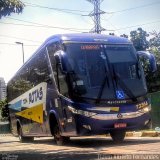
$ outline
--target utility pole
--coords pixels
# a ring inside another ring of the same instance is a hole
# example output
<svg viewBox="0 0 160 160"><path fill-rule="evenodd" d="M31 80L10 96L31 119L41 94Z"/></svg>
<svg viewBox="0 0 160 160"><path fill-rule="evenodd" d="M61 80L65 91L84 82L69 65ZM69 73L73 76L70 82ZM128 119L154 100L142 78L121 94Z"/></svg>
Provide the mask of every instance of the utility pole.
<svg viewBox="0 0 160 160"><path fill-rule="evenodd" d="M88 15L91 17L93 17L94 24L94 28L89 32L97 33L100 34L102 32L100 31L105 31L105 30L102 26L101 28L100 15L105 13L105 12L100 10L100 5L103 0L86 0L90 2L94 5L94 10Z"/></svg>

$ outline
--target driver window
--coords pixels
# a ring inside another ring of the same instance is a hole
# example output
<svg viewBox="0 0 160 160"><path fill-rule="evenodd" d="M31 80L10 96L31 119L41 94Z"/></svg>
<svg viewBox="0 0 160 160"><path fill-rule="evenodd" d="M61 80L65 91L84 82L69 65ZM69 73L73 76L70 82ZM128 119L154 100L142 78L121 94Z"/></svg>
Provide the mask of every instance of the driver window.
<svg viewBox="0 0 160 160"><path fill-rule="evenodd" d="M68 95L68 87L67 83L66 76L62 71L60 65L61 64L58 64L55 57L55 53L59 50L63 50L62 49L61 45L57 42L56 42L52 44L47 47L49 56L50 58L52 68L56 84L58 89L61 94L67 97L68 97L69 93Z"/></svg>

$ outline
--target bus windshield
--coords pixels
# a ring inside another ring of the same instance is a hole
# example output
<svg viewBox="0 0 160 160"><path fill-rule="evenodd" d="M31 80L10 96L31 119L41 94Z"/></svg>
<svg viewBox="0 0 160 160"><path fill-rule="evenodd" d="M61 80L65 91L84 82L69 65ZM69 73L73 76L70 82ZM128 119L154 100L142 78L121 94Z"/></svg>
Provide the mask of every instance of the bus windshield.
<svg viewBox="0 0 160 160"><path fill-rule="evenodd" d="M143 70L138 61L134 50L132 45L112 45L90 44L71 44L66 44L66 53L67 61L65 61L68 73L72 71L78 80L78 85L83 85L86 91L79 96L83 97L95 99L113 100L114 99L126 99L136 97L143 95L147 92L143 74ZM123 93L123 97L118 97L116 93L121 92ZM75 83L74 81L70 83Z"/></svg>

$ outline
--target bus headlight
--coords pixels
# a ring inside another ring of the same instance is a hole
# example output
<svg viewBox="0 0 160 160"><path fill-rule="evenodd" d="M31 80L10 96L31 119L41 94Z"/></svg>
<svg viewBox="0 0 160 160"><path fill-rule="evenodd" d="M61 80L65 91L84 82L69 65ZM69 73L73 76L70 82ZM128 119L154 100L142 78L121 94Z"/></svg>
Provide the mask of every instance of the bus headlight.
<svg viewBox="0 0 160 160"><path fill-rule="evenodd" d="M68 106L68 108L72 113L82 115L87 117L91 117L95 115L97 114L92 112L82 110L78 110L72 107L73 106Z"/></svg>
<svg viewBox="0 0 160 160"><path fill-rule="evenodd" d="M149 105L145 107L140 110L141 111L145 113L151 111L151 105Z"/></svg>

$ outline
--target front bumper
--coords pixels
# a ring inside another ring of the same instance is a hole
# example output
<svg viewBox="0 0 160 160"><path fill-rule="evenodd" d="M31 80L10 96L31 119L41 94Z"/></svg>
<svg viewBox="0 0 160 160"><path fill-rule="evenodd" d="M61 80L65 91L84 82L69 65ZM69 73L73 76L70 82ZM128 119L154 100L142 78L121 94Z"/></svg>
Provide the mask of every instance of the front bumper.
<svg viewBox="0 0 160 160"><path fill-rule="evenodd" d="M144 114L149 112L149 110L145 109L147 110L142 109L140 110L139 110L135 112L120 113L112 114L97 114L91 117L92 119L103 120L112 120L125 119L129 119L139 117L143 115L144 115Z"/></svg>
<svg viewBox="0 0 160 160"><path fill-rule="evenodd" d="M107 114L97 114L91 117L87 117L82 115L75 115L77 130L78 135L89 135L102 134L106 134L114 130L123 130L127 131L140 130L146 128L151 121L151 119L150 112L147 112L138 111L134 112L125 113ZM125 123L127 126L123 128L115 128L113 125L117 123Z"/></svg>

